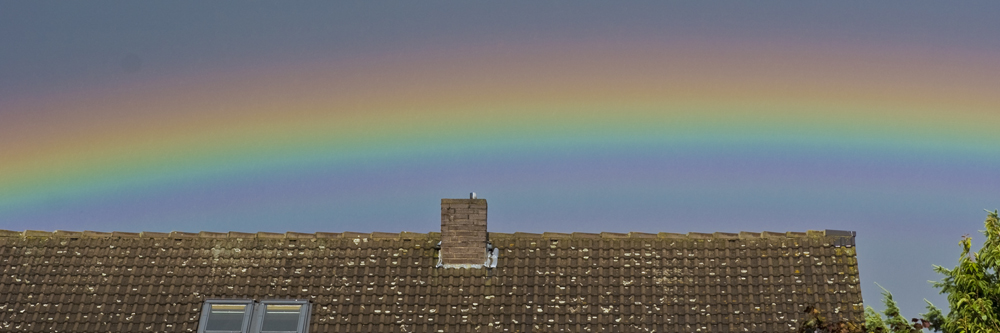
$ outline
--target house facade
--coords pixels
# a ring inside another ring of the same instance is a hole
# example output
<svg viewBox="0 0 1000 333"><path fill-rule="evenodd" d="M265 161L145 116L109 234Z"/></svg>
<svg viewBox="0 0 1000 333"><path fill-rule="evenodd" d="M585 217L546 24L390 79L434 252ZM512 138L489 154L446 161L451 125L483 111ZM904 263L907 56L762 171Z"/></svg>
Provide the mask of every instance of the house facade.
<svg viewBox="0 0 1000 333"><path fill-rule="evenodd" d="M831 321L862 322L863 312L853 232L831 230L802 232L676 233L491 233L486 230L486 201L482 199L442 199L442 232L418 233L239 233L168 233L0 231L0 332L15 332L794 332L808 307L817 308Z"/></svg>

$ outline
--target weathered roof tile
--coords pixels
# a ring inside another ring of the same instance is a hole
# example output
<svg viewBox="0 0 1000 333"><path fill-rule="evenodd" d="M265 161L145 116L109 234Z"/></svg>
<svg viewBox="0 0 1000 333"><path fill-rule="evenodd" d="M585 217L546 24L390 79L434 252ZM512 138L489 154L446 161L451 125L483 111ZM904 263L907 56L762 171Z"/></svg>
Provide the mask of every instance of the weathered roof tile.
<svg viewBox="0 0 1000 333"><path fill-rule="evenodd" d="M292 232L290 231L285 233L285 238L294 239L301 239L316 238L315 234L311 233L306 233Z"/></svg>
<svg viewBox="0 0 1000 333"><path fill-rule="evenodd" d="M407 232L404 231L399 234L399 239L404 240L412 240L426 238L427 236L425 233Z"/></svg>
<svg viewBox="0 0 1000 333"><path fill-rule="evenodd" d="M613 233L489 234L501 251L496 269L436 269L438 233L344 233L314 233L312 241L290 243L286 234L203 233L140 234L141 238L119 238L117 233L90 233L88 237L66 237L57 232L47 237L24 237L30 232L0 232L0 298L8 311L0 312L5 322L26 327L20 331L60 331L83 332L134 331L184 332L197 330L202 301L211 298L305 298L313 303L311 331L433 332L594 331L788 331L807 306L817 306L829 320L861 321L863 314L854 247L837 247L837 242L853 242L854 232L824 231L821 238L814 233L671 234ZM802 259L823 263L819 265L800 264ZM23 265L48 260L52 265Z"/></svg>
<svg viewBox="0 0 1000 333"><path fill-rule="evenodd" d="M256 234L254 233L249 233L241 232L231 231L227 233L227 238L242 239L251 239L256 238Z"/></svg>
<svg viewBox="0 0 1000 333"><path fill-rule="evenodd" d="M47 231L30 230L26 230L23 234L23 237L47 237L52 235L52 233Z"/></svg>
<svg viewBox="0 0 1000 333"><path fill-rule="evenodd" d="M140 237L143 238L165 238L169 237L169 233L142 231L144 232L140 232Z"/></svg>
<svg viewBox="0 0 1000 333"><path fill-rule="evenodd" d="M255 236L259 239L282 239L286 236L285 235L280 233L262 232L258 232Z"/></svg>
<svg viewBox="0 0 1000 333"><path fill-rule="evenodd" d="M714 237L714 235L709 233L708 233L689 232L687 235L688 238L695 239L710 239Z"/></svg>
<svg viewBox="0 0 1000 333"><path fill-rule="evenodd" d="M169 237L172 238L178 239L191 238L195 238L199 237L199 233L191 233L185 232L173 231L169 233Z"/></svg>
<svg viewBox="0 0 1000 333"><path fill-rule="evenodd" d="M126 232L114 231L116 232L112 232L112 237L123 238L137 238L141 235L138 233Z"/></svg>
<svg viewBox="0 0 1000 333"><path fill-rule="evenodd" d="M214 232L201 231L198 235L199 237L206 238L228 238L228 233Z"/></svg>
<svg viewBox="0 0 1000 333"><path fill-rule="evenodd" d="M381 240L398 240L400 239L400 235L399 233L377 232L373 232L369 235L372 239Z"/></svg>
<svg viewBox="0 0 1000 333"><path fill-rule="evenodd" d="M784 237L788 236L787 234L783 232L778 232L764 231L761 233L761 237L766 238L771 238Z"/></svg>
<svg viewBox="0 0 1000 333"><path fill-rule="evenodd" d="M665 232L661 232L657 234L659 239L660 238L686 238L687 236L686 234L674 233Z"/></svg>
<svg viewBox="0 0 1000 333"><path fill-rule="evenodd" d="M557 239L568 238L572 236L572 234L566 233L546 232L544 232L541 237L547 239Z"/></svg>
<svg viewBox="0 0 1000 333"><path fill-rule="evenodd" d="M739 238L739 234L733 233L716 232L712 234L714 238L723 239L735 239Z"/></svg>
<svg viewBox="0 0 1000 333"><path fill-rule="evenodd" d="M85 237L102 238L106 237L110 237L112 233L108 232L105 232L91 231L88 230L83 232L83 236Z"/></svg>
<svg viewBox="0 0 1000 333"><path fill-rule="evenodd" d="M821 230L809 230L806 233L808 238L809 237L824 237L825 235L825 231Z"/></svg>
<svg viewBox="0 0 1000 333"><path fill-rule="evenodd" d="M370 233L349 232L343 232L342 235L345 238L366 238L370 237Z"/></svg>

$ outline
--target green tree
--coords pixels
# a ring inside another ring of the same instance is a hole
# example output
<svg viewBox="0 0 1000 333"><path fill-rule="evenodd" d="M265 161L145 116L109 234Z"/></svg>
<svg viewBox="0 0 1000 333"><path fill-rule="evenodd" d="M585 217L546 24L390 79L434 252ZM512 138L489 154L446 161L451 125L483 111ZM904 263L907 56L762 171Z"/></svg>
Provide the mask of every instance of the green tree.
<svg viewBox="0 0 1000 333"><path fill-rule="evenodd" d="M888 327L884 322L881 316L875 309L868 305L865 310L865 332L872 333L888 333L889 331Z"/></svg>
<svg viewBox="0 0 1000 333"><path fill-rule="evenodd" d="M922 314L923 319L919 319L922 323L925 327L935 331L942 331L946 318L939 309L934 306L931 302L924 299L927 304L928 313ZM916 322L918 319L914 319Z"/></svg>
<svg viewBox="0 0 1000 333"><path fill-rule="evenodd" d="M986 237L983 247L977 252L971 252L971 237L965 237L959 242L963 249L957 266L951 270L937 265L934 270L944 275L944 279L933 284L943 293L948 295L950 310L947 316L942 316L941 311L928 302L929 312L923 315L923 319L930 323L931 328L949 333L1000 332L1000 320L997 315L1000 311L1000 249L1000 219L996 210L989 213L985 223L986 230L983 232Z"/></svg>
<svg viewBox="0 0 1000 333"><path fill-rule="evenodd" d="M899 309L890 292L880 285L879 286L882 290L882 300L885 306L884 315L885 313L885 321L880 314L870 306L865 309L865 332L870 333L906 333L921 332L923 327L922 323L908 323L901 314Z"/></svg>

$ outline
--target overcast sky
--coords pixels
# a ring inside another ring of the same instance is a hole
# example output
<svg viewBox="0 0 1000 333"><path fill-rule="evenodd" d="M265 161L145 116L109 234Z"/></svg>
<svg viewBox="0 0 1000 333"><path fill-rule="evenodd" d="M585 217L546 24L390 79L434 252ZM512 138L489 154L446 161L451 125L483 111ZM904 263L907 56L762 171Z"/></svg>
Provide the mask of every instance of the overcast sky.
<svg viewBox="0 0 1000 333"><path fill-rule="evenodd" d="M467 196L473 190L489 201L491 231L666 232L856 230L865 303L881 309L876 281L895 292L907 317L923 311L923 297L943 305L947 303L926 281L939 278L930 265L955 265L961 234L977 235L987 209L1000 207L1000 156L992 144L1000 135L982 128L998 117L982 110L999 110L995 95L1000 57L1000 3L993 1L950 3L928 1L748 2L372 2L98 1L72 2L0 1L0 133L0 189L0 229L166 231L436 231L439 198ZM692 110L715 110L714 99L748 106L719 113L749 122L713 126L712 117L659 99L638 81L684 88L708 101L691 102ZM789 111L769 111L787 101L819 116L784 122ZM648 105L624 111L607 105L625 104L635 90ZM447 121L512 102L495 116ZM357 120L358 142L332 133ZM922 102L924 97L966 103L950 108ZM483 66L494 66L490 76L468 78ZM761 87L771 96L758 101L750 91ZM315 131L313 144L294 134ZM879 111L867 116L850 105ZM646 63L671 68L664 75ZM217 141L182 141L202 137L223 138ZM327 94L326 84L347 87Z"/></svg>

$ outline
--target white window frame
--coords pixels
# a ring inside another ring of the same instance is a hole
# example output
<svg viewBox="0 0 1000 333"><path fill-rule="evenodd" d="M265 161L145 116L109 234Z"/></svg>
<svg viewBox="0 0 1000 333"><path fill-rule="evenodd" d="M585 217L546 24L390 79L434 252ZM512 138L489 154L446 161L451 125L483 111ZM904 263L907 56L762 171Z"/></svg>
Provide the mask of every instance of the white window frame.
<svg viewBox="0 0 1000 333"><path fill-rule="evenodd" d="M250 299L208 299L204 301L197 333L228 333L234 331L207 331L208 319L211 313L211 306L221 304L243 304L247 306L244 316L242 328L240 333L308 333L309 329L309 321L311 314L311 304L308 300L290 299L274 299L262 300L258 302ZM267 305L301 305L302 307L300 311L297 330L295 331L262 331L263 320Z"/></svg>

